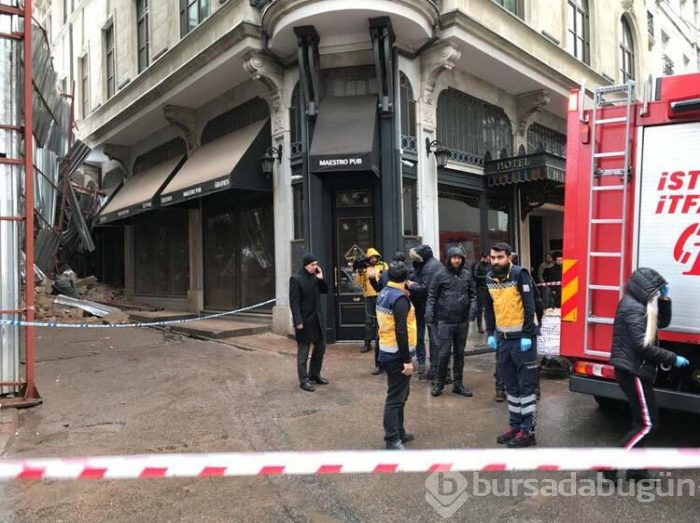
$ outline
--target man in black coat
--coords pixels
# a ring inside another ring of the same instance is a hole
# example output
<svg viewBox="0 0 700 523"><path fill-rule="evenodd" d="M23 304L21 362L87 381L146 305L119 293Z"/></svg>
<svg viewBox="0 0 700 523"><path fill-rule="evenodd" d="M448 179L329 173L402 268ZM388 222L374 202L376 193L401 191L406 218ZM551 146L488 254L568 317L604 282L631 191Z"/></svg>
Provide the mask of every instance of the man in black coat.
<svg viewBox="0 0 700 523"><path fill-rule="evenodd" d="M433 278L429 288L426 312L426 323L435 325L439 342L438 365L437 373L431 393L435 397L442 393L451 351L453 355L453 392L466 397L471 397L472 393L462 384L465 348L468 334L468 323L476 312L476 295L474 283L469 270L465 266L466 258L460 247L451 247L447 252L445 266Z"/></svg>
<svg viewBox="0 0 700 523"><path fill-rule="evenodd" d="M291 276L289 284L289 297L298 348L297 357L297 367L300 386L304 391L313 392L314 388L312 382L318 385L325 385L329 382L321 376L321 370L325 348L324 333L325 329L321 309L321 300L320 295L328 293L328 287L321 269L315 256L308 254L303 257L302 267L298 273ZM307 365L310 349L312 342L314 347L308 372Z"/></svg>
<svg viewBox="0 0 700 523"><path fill-rule="evenodd" d="M482 253L481 258L472 265L472 276L475 283L477 296L476 319L476 325L480 334L485 332L483 324L484 309L488 292L486 281L487 274L490 270L490 263L488 253Z"/></svg>
<svg viewBox="0 0 700 523"><path fill-rule="evenodd" d="M413 276L408 278L416 283L410 287L411 293L410 297L415 309L418 335L416 350L416 357L419 365L418 369L419 379L424 380L433 380L437 372L438 356L438 342L431 326L427 326L425 317L429 287L433 278L442 268L442 264L434 256L430 245L421 245L411 249L409 253L413 267ZM425 341L426 326L428 332L430 355L430 369L426 374L425 369L426 356Z"/></svg>
<svg viewBox="0 0 700 523"><path fill-rule="evenodd" d="M633 427L623 440L623 445L625 449L643 446L650 435L658 426L659 411L656 403L653 385L656 377L658 365L663 364L680 368L690 365L688 359L658 345L657 330L668 326L671 321L671 303L666 280L656 271L650 268L639 268L632 273L627 283L626 292L619 302L614 320L612 346L610 363L615 367L615 378L629 401L632 413ZM627 478L637 480L646 479L650 476L646 471L629 470ZM614 480L613 470L605 475Z"/></svg>

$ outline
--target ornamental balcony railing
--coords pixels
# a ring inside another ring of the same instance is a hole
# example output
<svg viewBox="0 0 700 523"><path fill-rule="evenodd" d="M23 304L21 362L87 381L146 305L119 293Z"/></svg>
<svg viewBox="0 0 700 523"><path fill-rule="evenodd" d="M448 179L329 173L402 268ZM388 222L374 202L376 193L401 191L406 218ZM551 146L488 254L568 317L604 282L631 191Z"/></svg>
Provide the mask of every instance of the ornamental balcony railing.
<svg viewBox="0 0 700 523"><path fill-rule="evenodd" d="M260 10L262 10L269 5L279 1L285 1L283 0L250 0L250 5ZM427 2L439 8L440 6L440 0L424 0Z"/></svg>

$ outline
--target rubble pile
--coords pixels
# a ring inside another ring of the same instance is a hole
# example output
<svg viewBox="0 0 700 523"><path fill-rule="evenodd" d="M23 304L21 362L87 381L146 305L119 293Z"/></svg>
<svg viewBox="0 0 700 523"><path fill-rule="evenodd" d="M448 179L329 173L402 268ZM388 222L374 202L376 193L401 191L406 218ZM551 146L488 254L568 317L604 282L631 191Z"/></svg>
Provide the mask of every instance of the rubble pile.
<svg viewBox="0 0 700 523"><path fill-rule="evenodd" d="M35 286L35 317L37 321L46 321L62 323L126 323L129 315L113 307L108 306L100 307L101 303L111 303L120 299L123 295L123 291L100 282L93 276L78 278L73 271L65 271L56 281L46 278L39 284Z"/></svg>

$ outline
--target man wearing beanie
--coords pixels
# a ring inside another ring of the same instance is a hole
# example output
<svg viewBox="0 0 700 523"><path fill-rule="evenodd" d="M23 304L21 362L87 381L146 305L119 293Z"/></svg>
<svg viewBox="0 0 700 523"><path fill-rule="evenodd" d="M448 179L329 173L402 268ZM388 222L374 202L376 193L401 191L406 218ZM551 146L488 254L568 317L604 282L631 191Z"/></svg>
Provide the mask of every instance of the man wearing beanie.
<svg viewBox="0 0 700 523"><path fill-rule="evenodd" d="M329 382L320 376L325 348L324 333L325 329L321 309L321 300L320 295L328 293L328 287L316 257L311 254L306 254L303 258L301 268L298 273L291 276L289 283L289 297L298 349L297 356L297 367L300 386L303 390L310 392L314 391L313 383L320 385L325 385ZM310 366L307 371L308 360L311 344L314 345Z"/></svg>
<svg viewBox="0 0 700 523"><path fill-rule="evenodd" d="M406 283L410 268L403 262L395 261L389 265L389 282L380 292L377 301L377 317L379 328L379 363L387 374L387 394L383 420L386 448L392 450L404 450L404 444L414 439L412 435L406 432L404 426L404 409L409 394L410 380L413 370L410 352L415 349L417 338L416 318L414 309L409 299Z"/></svg>

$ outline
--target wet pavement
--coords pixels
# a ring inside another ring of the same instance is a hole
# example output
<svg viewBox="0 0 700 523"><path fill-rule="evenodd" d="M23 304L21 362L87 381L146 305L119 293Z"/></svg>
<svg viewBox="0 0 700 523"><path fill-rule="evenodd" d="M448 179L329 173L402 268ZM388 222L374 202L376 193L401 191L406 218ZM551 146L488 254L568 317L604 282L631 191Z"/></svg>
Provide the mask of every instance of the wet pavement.
<svg viewBox="0 0 700 523"><path fill-rule="evenodd" d="M5 457L52 457L169 452L372 449L383 447L381 420L386 378L371 376L372 354L359 354L359 346L340 344L328 348L324 374L332 383L310 394L299 390L295 379L294 342L268 334L220 342L165 336L157 330L113 330L39 331L37 374L44 405L20 413L18 433L6 449ZM443 519L426 500L426 474L190 479L77 482L12 483L0 485L0 521L439 521ZM476 395L468 399L449 393L434 399L427 383L413 379L407 409L407 429L417 435L410 448L492 448L507 419L507 405L493 402L493 354L467 357L464 380ZM663 497L647 504L626 495L565 497L561 495L475 496L471 486L465 491L471 494L453 516L457 521L580 521L620 519L650 521L697 520L697 497ZM601 411L591 398L568 393L566 380L543 377L538 419L539 447L586 447L615 445L627 430L628 417L624 411ZM666 413L655 446L700 446L697 417ZM501 492L512 479L567 479L568 473L537 472L481 474L480 479L495 480ZM700 472L673 473L672 477L693 479L700 497ZM593 480L592 472L578 477Z"/></svg>

